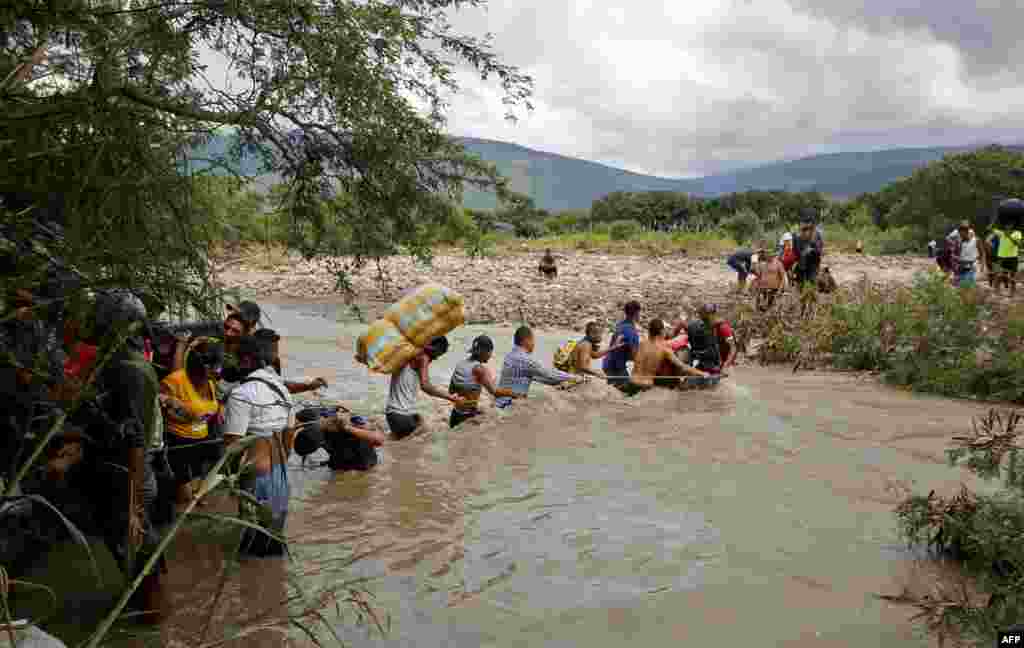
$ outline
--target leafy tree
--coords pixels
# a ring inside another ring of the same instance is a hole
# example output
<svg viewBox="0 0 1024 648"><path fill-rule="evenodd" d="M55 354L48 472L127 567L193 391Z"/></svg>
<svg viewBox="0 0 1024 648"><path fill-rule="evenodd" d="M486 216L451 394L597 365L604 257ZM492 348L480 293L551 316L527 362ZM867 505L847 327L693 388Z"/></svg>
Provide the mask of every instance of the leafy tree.
<svg viewBox="0 0 1024 648"><path fill-rule="evenodd" d="M454 32L445 14L466 4L458 0L397 0L370 2L351 0L165 0L41 3L34 0L13 0L0 9L0 188L44 197L57 187L63 190L71 254L82 252L91 267L116 268L122 280L141 280L130 268L143 262L180 266L184 257L196 276L204 276L204 241L189 202L190 190L182 160L215 131L230 135L230 151L209 163L228 168L245 155L260 157L263 171L278 174L289 187L280 212L293 230L323 231L332 219L364 233L351 241L356 256L372 256L400 247L422 251L428 228L450 212L465 183L506 193L506 186L493 167L470 157L443 132L444 92L455 89L454 66L463 63L500 82L508 108L529 107L530 79L496 59L488 41ZM209 50L224 60L244 81L229 88L212 88L198 59ZM334 252L322 235L301 238L309 255ZM114 239L112 231L132 234Z"/></svg>

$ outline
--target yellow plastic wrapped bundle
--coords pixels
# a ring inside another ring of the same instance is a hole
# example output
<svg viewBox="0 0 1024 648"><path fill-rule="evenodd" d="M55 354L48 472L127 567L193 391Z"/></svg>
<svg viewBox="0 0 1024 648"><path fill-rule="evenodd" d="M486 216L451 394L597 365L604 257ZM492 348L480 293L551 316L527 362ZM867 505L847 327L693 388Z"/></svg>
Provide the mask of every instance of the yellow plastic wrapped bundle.
<svg viewBox="0 0 1024 648"><path fill-rule="evenodd" d="M427 284L416 290L389 308L382 318L372 323L368 331L357 339L356 359L373 371L386 374L395 373L434 337L445 335L464 323L464 307L462 297L446 287L436 284Z"/></svg>

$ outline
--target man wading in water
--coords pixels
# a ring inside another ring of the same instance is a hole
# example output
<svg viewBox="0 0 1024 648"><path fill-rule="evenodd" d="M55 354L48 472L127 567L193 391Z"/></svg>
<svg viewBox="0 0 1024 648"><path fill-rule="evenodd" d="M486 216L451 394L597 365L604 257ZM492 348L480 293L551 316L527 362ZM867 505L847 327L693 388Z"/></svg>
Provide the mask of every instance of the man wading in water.
<svg viewBox="0 0 1024 648"><path fill-rule="evenodd" d="M602 335L600 326L595 322L591 322L586 325L584 337L575 343L571 353L567 367L555 366L558 368L579 375L589 375L601 378L606 377L603 372L591 368L592 361L606 357L609 353L625 347L625 343L604 350L600 350Z"/></svg>
<svg viewBox="0 0 1024 648"><path fill-rule="evenodd" d="M398 440L407 437L420 429L423 423L422 418L416 411L417 398L420 390L429 395L442 400L446 400L458 406L464 401L460 396L449 393L431 383L429 376L429 365L447 352L449 345L446 337L436 337L418 354L391 376L388 400L385 410L386 418L393 437Z"/></svg>
<svg viewBox="0 0 1024 648"><path fill-rule="evenodd" d="M637 326L642 306L636 301L631 301L624 306L625 319L616 326L611 345L616 348L606 356L603 362L603 370L611 384L621 389L625 389L629 381L629 374L626 362L634 360L640 342Z"/></svg>
<svg viewBox="0 0 1024 648"><path fill-rule="evenodd" d="M625 392L632 395L656 386L668 387L672 388L681 386L682 382L680 378L684 376L707 377L705 372L687 365L675 355L667 344L665 323L660 319L654 319L649 324L648 329L649 337L639 345L634 365L634 370Z"/></svg>
<svg viewBox="0 0 1024 648"><path fill-rule="evenodd" d="M259 502L258 516L263 527L283 537L288 511L289 487L286 466L294 438L293 402L287 389L272 367L273 345L271 339L246 336L240 340L238 348L239 367L244 377L240 384L229 394L225 407L224 439L227 446L248 435L260 438L245 451L245 462L251 470L242 483L242 488ZM246 528L241 547L242 551L256 556L279 555L285 550L282 543ZM251 516L251 504L243 500L239 505Z"/></svg>
<svg viewBox="0 0 1024 648"><path fill-rule="evenodd" d="M512 391L525 397L533 381L551 385L557 385L580 380L571 374L555 369L547 369L531 356L535 346L534 335L530 328L523 326L514 331L514 348L504 359L499 385L503 389ZM512 403L512 398L504 397L496 400L496 405L500 408L508 407Z"/></svg>
<svg viewBox="0 0 1024 648"><path fill-rule="evenodd" d="M449 391L460 396L464 399L460 404L456 404L451 413L449 424L452 429L465 421L480 414L479 399L483 388L495 398L525 398L526 394L519 394L512 390L496 387L491 370L486 366L492 356L494 347L493 341L487 336L482 335L476 338L473 342L469 358L460 362L456 367L452 375Z"/></svg>

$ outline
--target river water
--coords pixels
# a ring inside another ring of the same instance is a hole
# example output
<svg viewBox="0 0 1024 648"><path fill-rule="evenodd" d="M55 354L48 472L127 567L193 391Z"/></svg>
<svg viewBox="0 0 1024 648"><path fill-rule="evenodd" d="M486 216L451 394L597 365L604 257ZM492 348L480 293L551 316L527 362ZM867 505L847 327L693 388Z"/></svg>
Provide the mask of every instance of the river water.
<svg viewBox="0 0 1024 648"><path fill-rule="evenodd" d="M446 426L447 409L424 395L420 404L432 425L430 434L383 446L381 465L367 473L334 473L327 469L291 466L295 498L287 531L297 556L292 565L273 559L246 562L232 579L220 618L254 617L286 596L284 581L290 576L312 591L359 578L393 620L386 637L344 622L337 629L352 646L572 646L665 645L864 646L901 647L927 645L907 620L910 612L875 599L874 593L895 593L912 575L913 560L897 539L893 507L910 492L950 491L963 482L983 490L965 473L946 467L941 454L949 435L966 427L978 407L960 402L912 396L854 378L743 367L714 391L680 393L658 390L627 400L605 385L591 383L568 392L537 385L511 413L452 431ZM265 306L272 327L282 333L286 377L324 375L332 384L325 394L364 414L380 414L387 391L387 377L372 375L352 360L352 343L361 326L337 321L342 310L331 306ZM186 538L174 548L169 581L175 611L165 627L168 640L204 617L220 576L217 551ZM494 370L511 346L512 329L468 326L451 335L452 351L432 366L432 379L443 386L474 336L487 331L496 341ZM539 333L537 356L546 362L569 333ZM264 645L281 645L281 640L268 635Z"/></svg>

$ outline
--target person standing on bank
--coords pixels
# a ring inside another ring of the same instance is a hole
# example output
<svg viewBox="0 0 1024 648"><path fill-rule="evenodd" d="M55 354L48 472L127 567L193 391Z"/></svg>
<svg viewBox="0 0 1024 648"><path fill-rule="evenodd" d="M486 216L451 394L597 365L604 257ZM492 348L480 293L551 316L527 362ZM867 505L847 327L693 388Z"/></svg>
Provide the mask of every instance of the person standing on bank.
<svg viewBox="0 0 1024 648"><path fill-rule="evenodd" d="M444 355L449 349L448 339L442 336L435 338L421 351L391 376L387 404L385 410L386 419L394 439L402 439L419 430L423 424L422 416L416 410L419 391L439 399L449 401L457 406L463 402L463 397L449 393L431 383L429 375L429 367L431 363Z"/></svg>
<svg viewBox="0 0 1024 648"><path fill-rule="evenodd" d="M963 288L976 288L976 275L979 258L979 242L968 221L964 221L959 224L958 229L950 234L947 241L949 251L950 269L953 276L952 281L953 285Z"/></svg>
<svg viewBox="0 0 1024 648"><path fill-rule="evenodd" d="M624 306L625 319L618 324L613 335L611 346L617 348L605 357L602 364L602 368L611 384L621 389L629 383L629 372L626 363L634 360L640 344L640 338L637 326L640 318L641 306L638 301L631 301Z"/></svg>
<svg viewBox="0 0 1024 648"><path fill-rule="evenodd" d="M1014 198L1002 201L999 205L997 212L997 226L992 228L989 242L993 258L992 269L995 273L994 289L997 294L1002 284L1006 286L1011 296L1015 295L1016 287L1016 277L1019 266L1019 256L1022 239L1022 234L1017 225L1020 219L1024 214L1024 201Z"/></svg>
<svg viewBox="0 0 1024 648"><path fill-rule="evenodd" d="M266 529L278 535L283 535L288 512L289 487L286 464L294 438L293 401L285 385L272 367L273 342L267 337L245 336L239 341L238 354L239 367L244 376L241 382L228 396L225 407L223 435L227 446L246 436L256 436L259 440L245 450L245 462L253 468L241 484L242 488L256 499L262 511L258 515ZM259 556L280 555L284 549L282 543L246 528L241 549L246 553ZM242 501L240 505L246 513L251 507L250 503Z"/></svg>

